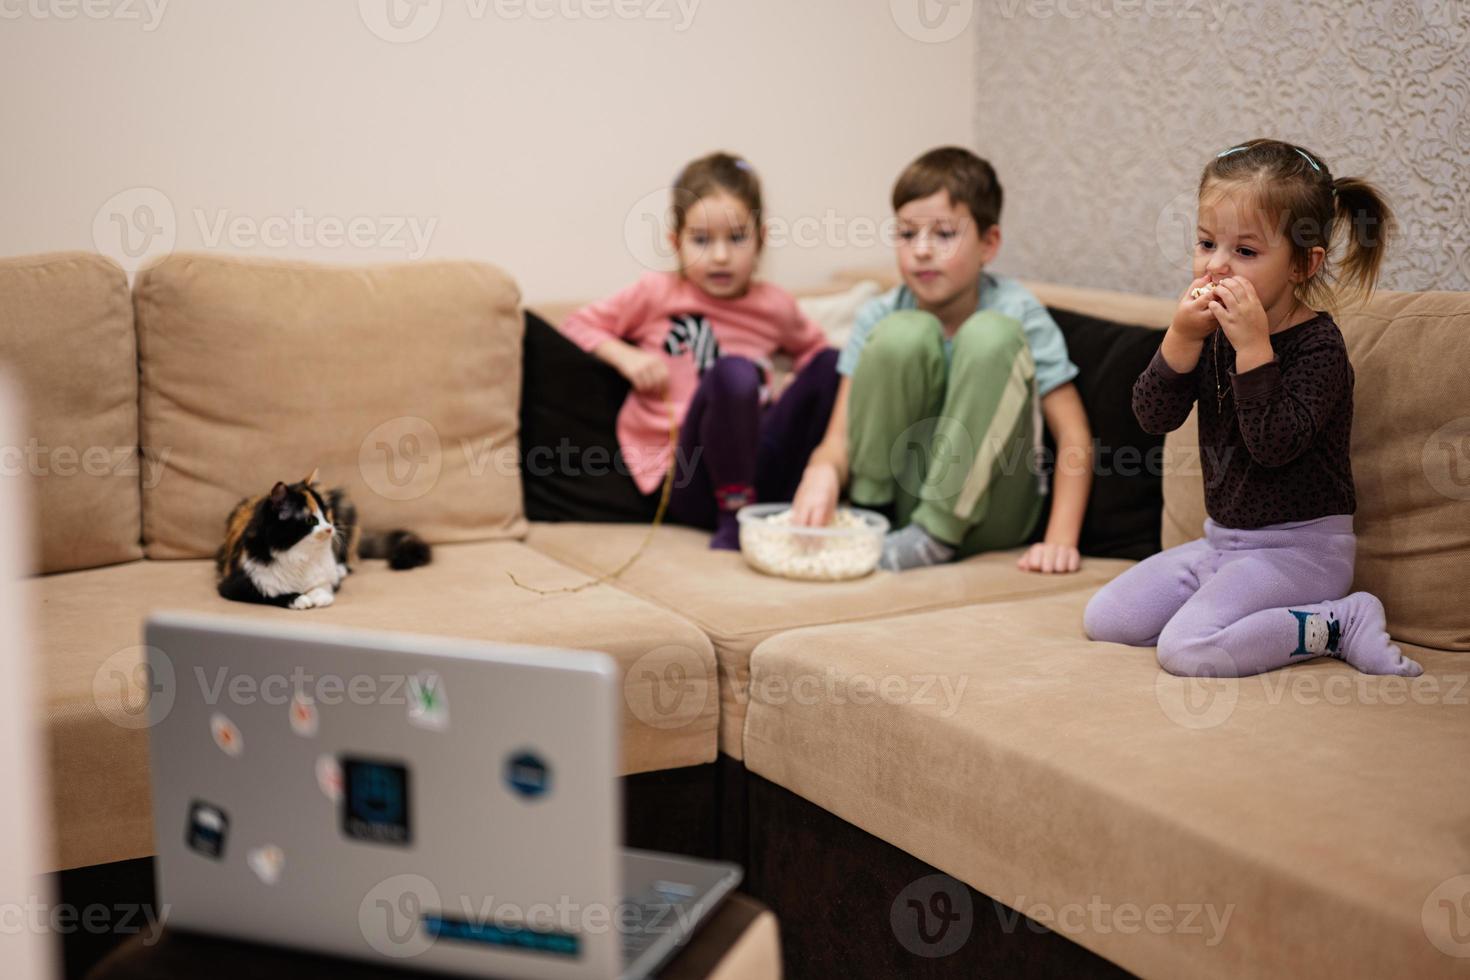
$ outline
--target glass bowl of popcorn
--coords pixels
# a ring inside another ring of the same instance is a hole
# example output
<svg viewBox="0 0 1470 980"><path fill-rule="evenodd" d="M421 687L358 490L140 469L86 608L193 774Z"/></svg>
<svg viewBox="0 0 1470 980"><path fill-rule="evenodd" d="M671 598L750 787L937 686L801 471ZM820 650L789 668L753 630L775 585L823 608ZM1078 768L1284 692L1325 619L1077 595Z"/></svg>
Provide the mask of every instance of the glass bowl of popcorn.
<svg viewBox="0 0 1470 980"><path fill-rule="evenodd" d="M821 527L798 526L792 523L790 503L746 505L738 513L741 552L748 564L758 571L775 576L808 581L837 581L860 578L875 570L881 554L883 540L890 523L880 513L840 506L829 524Z"/></svg>

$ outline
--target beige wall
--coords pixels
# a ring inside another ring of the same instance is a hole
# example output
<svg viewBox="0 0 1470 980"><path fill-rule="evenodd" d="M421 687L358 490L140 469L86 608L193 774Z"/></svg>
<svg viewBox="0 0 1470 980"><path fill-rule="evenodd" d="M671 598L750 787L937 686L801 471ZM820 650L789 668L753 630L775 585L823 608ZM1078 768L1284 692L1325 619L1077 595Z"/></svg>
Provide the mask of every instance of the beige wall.
<svg viewBox="0 0 1470 980"><path fill-rule="evenodd" d="M666 186L686 159L721 146L747 154L764 178L778 239L763 270L790 287L819 283L834 269L889 261L871 225L887 215L886 193L901 164L930 144L970 139L974 42L964 31L968 10L936 6L927 27L909 7L922 0L396 0L250 0L0 0L0 132L6 133L0 173L5 199L0 255L92 246L125 259L124 233L134 248L219 249L337 261L398 260L413 256L486 258L508 267L530 298L587 297L615 289L660 260L645 215L663 212Z"/></svg>
<svg viewBox="0 0 1470 980"><path fill-rule="evenodd" d="M1172 295L1187 285L1195 184L1209 157L1252 136L1274 136L1303 144L1321 154L1336 176L1368 176L1387 190L1403 221L1403 234L1390 253L1384 286L1403 289L1470 289L1470 6L1459 0L975 0L977 55L976 142L997 166L1009 197L1003 229L1007 242L998 266L1046 280Z"/></svg>
<svg viewBox="0 0 1470 980"><path fill-rule="evenodd" d="M1009 195L999 269L1057 281L1168 294L1179 284L1192 226L1192 185L1208 155L1251 135L1276 134L1316 148L1337 172L1367 174L1388 188L1405 222L1385 280L1392 287L1470 289L1470 22L1458 0L1286 0L593 0L259 0L248 4L182 0L0 0L0 124L8 151L0 154L0 254L95 247L137 265L128 248L217 249L338 261L393 260L419 256L488 258L512 270L532 300L600 295L667 258L652 232L668 182L683 160L717 146L745 152L765 177L775 236L763 272L790 287L819 284L831 270L889 262L877 233L892 176L917 150L941 142L970 142L996 162Z"/></svg>

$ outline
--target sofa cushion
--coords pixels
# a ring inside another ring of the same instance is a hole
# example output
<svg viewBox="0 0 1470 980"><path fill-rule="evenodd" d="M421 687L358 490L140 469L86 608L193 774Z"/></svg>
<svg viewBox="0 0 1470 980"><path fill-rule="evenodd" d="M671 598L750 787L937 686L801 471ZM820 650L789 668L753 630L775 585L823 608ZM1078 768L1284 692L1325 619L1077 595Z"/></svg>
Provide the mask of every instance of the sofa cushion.
<svg viewBox="0 0 1470 980"><path fill-rule="evenodd" d="M1379 293L1364 307L1341 316L1340 324L1356 374L1352 456L1358 503L1355 525L1359 539L1354 587L1379 595L1386 607L1395 639L1435 648L1470 651L1470 619L1464 608L1470 597L1470 476L1470 388L1463 380L1470 367L1470 293ZM1166 441L1164 547L1201 537L1205 509L1194 416Z"/></svg>
<svg viewBox="0 0 1470 980"><path fill-rule="evenodd" d="M27 418L24 441L4 449L3 472L26 476L39 530L38 571L53 572L122 562L141 558L139 476L151 477L151 466L139 463L136 354L131 301L125 273L108 259L85 253L62 253L0 260L0 362L20 384Z"/></svg>
<svg viewBox="0 0 1470 980"><path fill-rule="evenodd" d="M612 585L678 613L698 625L711 639L719 663L720 751L740 759L751 652L761 640L785 630L834 622L865 621L897 614L1102 586L1132 563L1115 560L1086 559L1079 574L1047 576L1020 572L1015 566L1019 551L987 554L942 567L894 573L880 571L860 580L831 583L798 582L762 575L749 568L737 552L709 550L709 534L683 527L660 527L646 550ZM526 543L559 560L596 576L610 573L636 553L648 529L631 525L533 524Z"/></svg>
<svg viewBox="0 0 1470 980"><path fill-rule="evenodd" d="M1093 478L1078 545L1083 555L1141 560L1160 550L1160 525L1162 509L1162 482L1160 466L1163 438L1143 432L1131 408L1132 383L1154 357L1164 334L1157 328L1127 325L1057 307L1051 312L1066 340L1069 356L1079 369L1075 385L1089 419L1094 448ZM1038 523L1036 539L1040 540L1045 530L1046 515ZM1054 454L1056 445L1049 430L1046 434L1046 446ZM1048 512L1054 497L1047 497Z"/></svg>
<svg viewBox="0 0 1470 980"><path fill-rule="evenodd" d="M217 549L228 512L242 496L265 492L275 480L298 480L317 467L325 484L348 488L368 529L411 528L433 543L515 537L525 533L515 449L522 331L516 286L503 272L478 263L437 262L361 268L181 255L141 272L135 290L141 375L141 428L144 445L167 462L155 487L144 487L143 521L146 552L153 558L204 557Z"/></svg>
<svg viewBox="0 0 1470 980"><path fill-rule="evenodd" d="M582 350L534 312L526 311L520 417L521 476L526 517L533 521L651 521L657 500L640 492L623 459L615 424L630 385L615 369Z"/></svg>
<svg viewBox="0 0 1470 980"><path fill-rule="evenodd" d="M875 280L865 278L837 292L823 292L803 295L798 298L798 306L802 314L817 324L825 336L829 346L841 350L845 348L856 323L857 316L862 307L885 291L885 287Z"/></svg>
<svg viewBox="0 0 1470 980"><path fill-rule="evenodd" d="M1203 477L1199 454L1197 409L1191 412L1185 423L1165 436L1163 488L1164 507L1161 528L1161 546L1166 549L1203 537L1203 527L1207 514L1205 505Z"/></svg>
<svg viewBox="0 0 1470 980"><path fill-rule="evenodd" d="M300 624L331 624L603 651L615 657L625 671L622 770L630 773L700 764L715 759L717 711L714 656L707 639L687 621L612 588L598 587L575 593L541 596L515 585L510 574L530 588L555 589L583 584L586 577L514 541L440 546L430 566L403 573L389 572L383 562L364 562L346 582L332 607L304 612L227 602L214 595L212 566L205 561L145 562L47 577L33 582L54 774L54 824L60 868L138 857L152 852L146 733L140 725L143 702L134 672L141 656L142 621L154 609L200 611Z"/></svg>
<svg viewBox="0 0 1470 980"><path fill-rule="evenodd" d="M1028 280L1022 280L1023 284L1047 307L1074 311L1086 315L1119 323L1143 325L1162 329L1167 326L1177 305L1177 300L1109 290L1065 285Z"/></svg>
<svg viewBox="0 0 1470 980"><path fill-rule="evenodd" d="M1162 327L1167 325L1177 304L1174 299L1089 287L1083 287L1023 279L1020 283L1047 307L1065 309L1117 322ZM901 279L893 265L843 270L833 275L833 282L845 288L871 279L886 290L900 285Z"/></svg>
<svg viewBox="0 0 1470 980"><path fill-rule="evenodd" d="M752 692L745 733L745 766L1141 976L1430 976L1455 970L1442 949L1456 949L1435 894L1457 903L1466 892L1453 878L1470 868L1470 782L1460 777L1470 754L1469 676L1459 654L1412 649L1427 671L1417 679L1367 677L1336 661L1320 661L1240 680L1178 678L1158 670L1153 651L1085 641L1080 619L1090 593L1081 590L1015 602L982 604L913 616L787 632L761 643L751 658Z"/></svg>

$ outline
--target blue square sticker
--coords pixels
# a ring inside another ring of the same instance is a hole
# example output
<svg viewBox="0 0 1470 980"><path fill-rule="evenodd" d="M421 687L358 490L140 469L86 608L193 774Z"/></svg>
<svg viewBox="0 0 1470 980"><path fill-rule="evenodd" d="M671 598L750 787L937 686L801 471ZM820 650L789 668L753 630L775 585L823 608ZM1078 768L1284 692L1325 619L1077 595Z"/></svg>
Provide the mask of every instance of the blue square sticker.
<svg viewBox="0 0 1470 980"><path fill-rule="evenodd" d="M343 781L342 828L345 835L354 839L381 844L407 846L412 841L409 773L405 766L398 763L343 756L341 763Z"/></svg>
<svg viewBox="0 0 1470 980"><path fill-rule="evenodd" d="M207 802L196 800L190 806L186 831L186 844L191 850L204 856L218 860L223 857L229 829L229 817L223 809Z"/></svg>
<svg viewBox="0 0 1470 980"><path fill-rule="evenodd" d="M523 798L530 799L541 797L549 791L551 784L551 774L549 766L535 753L524 750L507 760L505 768L505 780L513 791Z"/></svg>

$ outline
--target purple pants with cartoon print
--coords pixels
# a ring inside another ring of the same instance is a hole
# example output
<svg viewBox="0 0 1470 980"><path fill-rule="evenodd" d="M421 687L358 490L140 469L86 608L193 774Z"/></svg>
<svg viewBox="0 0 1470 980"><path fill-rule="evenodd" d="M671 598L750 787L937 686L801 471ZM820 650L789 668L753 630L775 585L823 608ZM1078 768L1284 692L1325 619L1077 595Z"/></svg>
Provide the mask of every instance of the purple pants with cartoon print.
<svg viewBox="0 0 1470 980"><path fill-rule="evenodd" d="M1336 652L1340 635L1338 603L1352 588L1356 542L1351 514L1245 530L1228 528L1206 520L1205 537L1149 557L1100 590L1088 604L1083 621L1091 639L1141 646L1157 646L1160 666L1171 673L1198 676L1246 676Z"/></svg>

